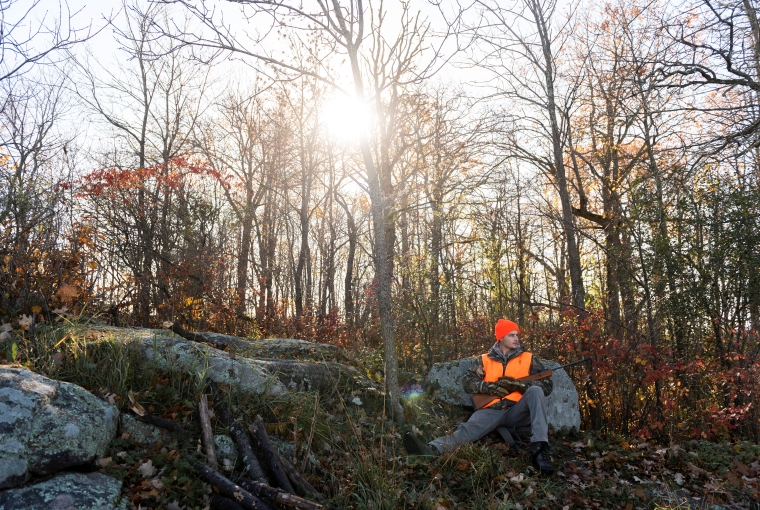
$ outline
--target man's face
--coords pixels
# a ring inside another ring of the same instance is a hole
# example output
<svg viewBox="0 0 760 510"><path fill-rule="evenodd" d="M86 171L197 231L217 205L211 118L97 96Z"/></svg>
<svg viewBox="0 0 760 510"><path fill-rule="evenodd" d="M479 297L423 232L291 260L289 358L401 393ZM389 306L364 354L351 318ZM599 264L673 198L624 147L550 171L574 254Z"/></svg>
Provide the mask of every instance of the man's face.
<svg viewBox="0 0 760 510"><path fill-rule="evenodd" d="M519 338L517 330L514 330L503 337L500 341L501 348L507 352L511 351L517 348L519 344Z"/></svg>

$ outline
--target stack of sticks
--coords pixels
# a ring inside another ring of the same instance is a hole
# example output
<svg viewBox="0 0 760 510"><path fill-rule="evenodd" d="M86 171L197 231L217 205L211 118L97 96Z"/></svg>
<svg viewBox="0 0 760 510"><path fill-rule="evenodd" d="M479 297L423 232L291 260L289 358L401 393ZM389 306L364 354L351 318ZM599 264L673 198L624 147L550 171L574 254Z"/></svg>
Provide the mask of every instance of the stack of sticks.
<svg viewBox="0 0 760 510"><path fill-rule="evenodd" d="M229 431L236 446L243 465L244 475L233 481L220 473L215 452L207 395L203 394L199 406L199 415L206 457L206 462L195 461L195 466L201 478L216 488L210 505L216 510L316 510L323 509L327 503L325 499L298 471L293 465L272 446L261 417L257 415L253 424L246 427L238 421L233 419L223 399L222 392L213 381L208 381L213 399L215 415ZM183 426L179 423L148 414L137 417L146 422L172 431L188 449L192 451L192 444Z"/></svg>

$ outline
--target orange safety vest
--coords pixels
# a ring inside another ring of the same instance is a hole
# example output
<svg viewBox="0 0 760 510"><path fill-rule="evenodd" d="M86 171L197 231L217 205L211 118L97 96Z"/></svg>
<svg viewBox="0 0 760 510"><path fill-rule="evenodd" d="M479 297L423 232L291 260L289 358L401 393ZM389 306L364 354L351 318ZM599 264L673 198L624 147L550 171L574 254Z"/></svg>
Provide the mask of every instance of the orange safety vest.
<svg viewBox="0 0 760 510"><path fill-rule="evenodd" d="M486 354L481 355L485 373L484 378L484 382L496 382L500 377L507 376L517 379L529 376L532 359L532 353L528 352L524 352L514 358L510 359L505 366L502 362L493 360ZM503 397L496 397L490 402L481 408L486 408L494 404L499 401L506 399L516 402L520 400L522 394L518 392L513 392Z"/></svg>

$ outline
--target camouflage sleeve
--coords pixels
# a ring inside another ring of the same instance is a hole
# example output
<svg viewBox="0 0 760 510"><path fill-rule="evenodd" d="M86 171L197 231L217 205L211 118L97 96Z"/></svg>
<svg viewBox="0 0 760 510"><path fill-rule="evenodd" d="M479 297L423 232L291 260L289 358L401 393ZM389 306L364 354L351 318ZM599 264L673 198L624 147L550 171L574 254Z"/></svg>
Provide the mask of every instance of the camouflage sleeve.
<svg viewBox="0 0 760 510"><path fill-rule="evenodd" d="M549 396L553 389L553 382L550 376L549 378L544 379L536 381L533 381L526 383L530 386L540 386L545 396ZM546 369L538 357L534 355L532 359L530 370L531 375L542 371Z"/></svg>
<svg viewBox="0 0 760 510"><path fill-rule="evenodd" d="M495 394L495 385L484 381L485 372L482 360L479 356L476 362L471 369L467 371L463 378L463 388L465 392L469 394Z"/></svg>

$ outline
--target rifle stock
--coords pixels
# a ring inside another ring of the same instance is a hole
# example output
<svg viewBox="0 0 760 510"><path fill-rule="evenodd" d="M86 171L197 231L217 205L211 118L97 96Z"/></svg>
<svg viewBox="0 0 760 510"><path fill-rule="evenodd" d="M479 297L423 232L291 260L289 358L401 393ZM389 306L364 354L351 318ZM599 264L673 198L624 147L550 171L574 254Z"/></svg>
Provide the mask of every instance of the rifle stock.
<svg viewBox="0 0 760 510"><path fill-rule="evenodd" d="M524 382L528 382L545 379L551 377L553 373L553 371L566 368L575 365L591 360L591 357L585 357L584 359L566 364L555 368L541 371L517 380ZM491 402L502 398L496 395L482 394L474 394L472 397L474 409L476 410L480 409Z"/></svg>

